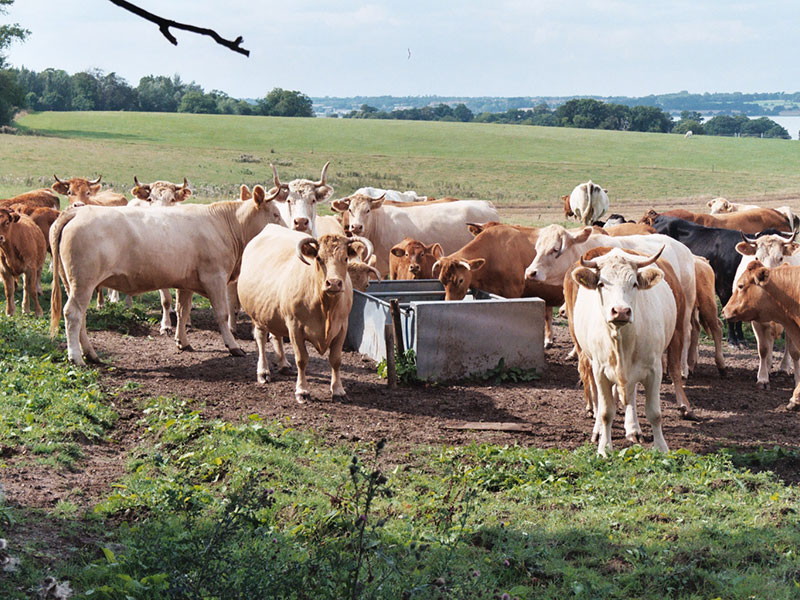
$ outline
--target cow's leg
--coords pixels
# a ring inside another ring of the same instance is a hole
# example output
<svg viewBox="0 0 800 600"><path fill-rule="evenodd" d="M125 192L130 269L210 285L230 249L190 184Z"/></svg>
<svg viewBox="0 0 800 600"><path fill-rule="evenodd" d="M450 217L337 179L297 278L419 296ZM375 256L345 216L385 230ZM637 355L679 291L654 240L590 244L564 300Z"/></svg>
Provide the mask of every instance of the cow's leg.
<svg viewBox="0 0 800 600"><path fill-rule="evenodd" d="M615 402L612 391L612 383L606 378L601 369L595 369L593 364L593 370L596 384L598 391L598 407L595 427L599 429L598 452L601 456L607 456L607 452L613 450L611 435L611 428L612 422L615 412Z"/></svg>
<svg viewBox="0 0 800 600"><path fill-rule="evenodd" d="M160 289L159 291L160 301L162 309L162 317L160 327L160 334L165 335L171 332L172 326L170 318L170 314L172 306L172 298L170 289Z"/></svg>
<svg viewBox="0 0 800 600"><path fill-rule="evenodd" d="M264 384L270 382L271 378L269 363L266 351L266 346L269 336L269 332L264 326L254 325L253 333L257 346L258 350L257 379L258 383Z"/></svg>
<svg viewBox="0 0 800 600"><path fill-rule="evenodd" d="M645 378L644 383L646 399L645 407L646 411L646 415L652 427L654 443L654 447L660 451L667 452L668 448L663 435L662 426L662 419L659 390L662 378L662 373L660 362L656 362L654 368Z"/></svg>
<svg viewBox="0 0 800 600"><path fill-rule="evenodd" d="M783 372L787 374L792 374L794 371L795 377L797 380L797 373L793 366L793 363L789 349L790 344L792 343L788 336L784 334L785 340L785 350L780 364L777 371Z"/></svg>
<svg viewBox="0 0 800 600"><path fill-rule="evenodd" d="M108 298L108 302L111 303L118 303L120 300L120 294L118 290L113 289L109 289Z"/></svg>
<svg viewBox="0 0 800 600"><path fill-rule="evenodd" d="M574 360L577 355L578 351L577 346L573 345L573 347L566 357L566 360Z"/></svg>
<svg viewBox="0 0 800 600"><path fill-rule="evenodd" d="M97 300L96 305L98 309L102 309L104 307L105 303L104 291L102 287L98 286L96 289L97 293Z"/></svg>
<svg viewBox="0 0 800 600"><path fill-rule="evenodd" d="M553 318L552 311L552 307L548 306L545 306L545 327L544 348L547 349L553 347L554 339L552 325Z"/></svg>
<svg viewBox="0 0 800 600"><path fill-rule="evenodd" d="M234 336L237 329L237 319L240 309L240 305L238 297L238 291L237 280L228 284L227 291L228 313L228 325Z"/></svg>
<svg viewBox="0 0 800 600"><path fill-rule="evenodd" d="M194 351L189 343L186 332L186 326L191 309L191 305L193 293L192 290L178 289L176 293L177 315L177 321L175 333L175 341L179 350L184 351Z"/></svg>
<svg viewBox="0 0 800 600"><path fill-rule="evenodd" d="M585 411L588 416L595 416L597 413L597 391L592 370L591 362L586 356L581 353L578 359L578 369L580 378L584 389L585 407ZM577 346L574 346L574 349L577 353Z"/></svg>
<svg viewBox="0 0 800 600"><path fill-rule="evenodd" d="M677 330L673 335L667 348L667 369L673 384L676 399L682 418L691 419L695 417L682 383L680 363L681 349L683 345L681 335ZM661 361L659 361L659 370L661 370Z"/></svg>
<svg viewBox="0 0 800 600"><path fill-rule="evenodd" d="M309 355L307 350L305 341L299 328L297 327L291 327L289 332L292 345L294 350L297 369L297 377L295 395L296 401L301 404L311 399L310 392L305 373L309 360Z"/></svg>
<svg viewBox="0 0 800 600"><path fill-rule="evenodd" d="M700 321L706 331L714 340L715 352L715 363L721 376L725 376L727 372L724 357L722 351L722 324L717 314L716 303L714 303L712 311L710 306L708 311L704 310L705 305L701 303L700 314Z"/></svg>
<svg viewBox="0 0 800 600"><path fill-rule="evenodd" d="M85 314L90 303L94 288L82 289L76 284L71 287L73 293L70 294L64 306L63 312L65 319L65 331L67 346L68 360L80 366L86 366L83 359L82 346L88 358L93 359L97 356L89 343L87 348L88 336L85 332Z"/></svg>
<svg viewBox="0 0 800 600"><path fill-rule="evenodd" d="M10 272L3 270L2 273L2 277L4 285L6 305L5 314L9 316L13 316L15 311L15 301L16 279Z"/></svg>
<svg viewBox="0 0 800 600"><path fill-rule="evenodd" d="M689 366L688 361L690 341L692 336L692 317L696 299L696 288L688 291L685 304L686 308L683 317L683 330L684 334L683 339L687 342L682 344L681 365L681 374L688 379L689 373Z"/></svg>
<svg viewBox="0 0 800 600"><path fill-rule="evenodd" d="M243 357L245 353L238 344L233 335L229 326L228 318L227 277L200 277L212 306L221 335L226 346L232 356Z"/></svg>
<svg viewBox="0 0 800 600"><path fill-rule="evenodd" d="M347 396L343 386L340 374L340 368L342 360L342 350L348 328L343 327L339 334L333 340L329 349L329 361L331 368L331 392L333 401L347 401Z"/></svg>
<svg viewBox="0 0 800 600"><path fill-rule="evenodd" d="M775 335L773 323L762 323L753 321L751 324L756 338L759 357L759 366L757 376L757 387L764 389L769 389L769 374L772 362L774 341Z"/></svg>
<svg viewBox="0 0 800 600"><path fill-rule="evenodd" d="M688 357L688 364L690 373L694 372L699 358L699 347L700 325L698 312L696 309L692 311L691 328L691 336L688 342L689 346Z"/></svg>
<svg viewBox="0 0 800 600"><path fill-rule="evenodd" d="M22 303L22 309L24 313L29 313L31 302L32 302L35 315L39 318L43 313L41 306L38 299L37 288L36 283L38 270L33 269L24 273L24 285Z"/></svg>
<svg viewBox="0 0 800 600"><path fill-rule="evenodd" d="M85 311L80 331L80 346L87 361L91 363L101 364L102 362L93 347L89 338L86 323L86 314Z"/></svg>
<svg viewBox="0 0 800 600"><path fill-rule="evenodd" d="M622 390L620 385L616 386L621 395L620 400L624 405L625 415L625 435L628 440L633 443L643 443L643 435L640 424L638 419L636 403L636 382L628 381Z"/></svg>
<svg viewBox="0 0 800 600"><path fill-rule="evenodd" d="M283 375L291 374L291 367L286 357L284 345L282 336L277 336L274 334L270 334L270 339L277 357L278 372Z"/></svg>

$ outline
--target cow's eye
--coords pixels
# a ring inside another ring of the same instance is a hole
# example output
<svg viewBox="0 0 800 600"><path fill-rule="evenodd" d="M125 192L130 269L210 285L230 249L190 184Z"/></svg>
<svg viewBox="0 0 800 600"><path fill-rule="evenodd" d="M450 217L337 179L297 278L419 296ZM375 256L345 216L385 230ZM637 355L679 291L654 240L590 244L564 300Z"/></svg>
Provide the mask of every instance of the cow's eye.
<svg viewBox="0 0 800 600"><path fill-rule="evenodd" d="M459 278L458 283L460 285L462 285L464 280L462 279L464 278Z"/></svg>
<svg viewBox="0 0 800 600"><path fill-rule="evenodd" d="M636 282L634 282L632 287L635 289L638 288L638 283Z"/></svg>

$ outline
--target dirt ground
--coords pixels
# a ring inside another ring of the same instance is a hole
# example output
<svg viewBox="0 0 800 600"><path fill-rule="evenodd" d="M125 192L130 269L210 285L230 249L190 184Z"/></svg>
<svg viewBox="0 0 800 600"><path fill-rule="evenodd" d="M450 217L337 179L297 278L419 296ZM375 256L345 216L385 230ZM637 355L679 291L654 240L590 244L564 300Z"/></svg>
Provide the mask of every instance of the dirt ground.
<svg viewBox="0 0 800 600"><path fill-rule="evenodd" d="M123 476L127 454L143 437L139 399L160 395L195 399L205 417L239 422L256 413L266 420L285 419L295 428L315 431L329 444L386 438L390 463L404 463L408 451L420 445L442 444L457 445L473 442L573 449L589 441L593 422L584 412L582 391L577 385L576 363L565 359L571 347L565 322L557 322L555 347L546 351L547 369L540 381L515 384L420 385L390 389L376 376L376 363L353 352L345 353L342 371L348 402L331 402L329 390L330 365L313 351L308 373L314 399L301 406L294 401L294 376L274 376L271 384L256 384L256 349L253 340L242 340L247 357L232 358L225 349L209 310L194 310L190 339L195 352L178 352L171 337L159 336L156 326L132 336L111 332L90 332L96 348L109 366L100 367L102 385L113 398L120 418L107 443L84 446L86 457L75 471L36 464L36 458L23 453L4 457L7 466L1 476L8 502L23 506L53 507L61 498L88 507L109 494L109 485ZM755 383L757 359L754 347L739 350L726 347L727 377L719 377L710 347L702 346L699 366L686 383L686 391L699 420L689 421L680 419L671 383L661 385L665 437L671 449L683 448L702 453L725 447L797 447L800 436L800 414L784 409L794 385L791 376L773 373L771 390L757 390ZM449 429L464 422L514 422L530 426L527 432L482 431ZM622 413L615 420L613 431L615 447L625 447ZM800 465L786 464L781 475L787 481L800 481ZM640 393L639 414L646 437L650 433ZM239 322L239 333L246 335L249 327L244 316ZM134 391L118 391L129 381L139 385Z"/></svg>

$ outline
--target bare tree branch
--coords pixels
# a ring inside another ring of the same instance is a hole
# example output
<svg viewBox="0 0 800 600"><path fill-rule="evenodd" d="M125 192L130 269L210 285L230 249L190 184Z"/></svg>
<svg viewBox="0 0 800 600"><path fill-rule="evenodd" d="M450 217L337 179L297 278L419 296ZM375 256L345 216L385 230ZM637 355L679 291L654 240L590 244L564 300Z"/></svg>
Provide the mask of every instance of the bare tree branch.
<svg viewBox="0 0 800 600"><path fill-rule="evenodd" d="M226 40L213 30L192 25L179 23L159 16L151 13L125 0L109 0L112 4L116 5L158 25L160 31L164 37L174 45L178 45L177 40L170 30L170 28L174 28L212 37L217 43L226 47L234 51L249 57L250 51L241 47L243 40L242 36L238 36L234 41Z"/></svg>

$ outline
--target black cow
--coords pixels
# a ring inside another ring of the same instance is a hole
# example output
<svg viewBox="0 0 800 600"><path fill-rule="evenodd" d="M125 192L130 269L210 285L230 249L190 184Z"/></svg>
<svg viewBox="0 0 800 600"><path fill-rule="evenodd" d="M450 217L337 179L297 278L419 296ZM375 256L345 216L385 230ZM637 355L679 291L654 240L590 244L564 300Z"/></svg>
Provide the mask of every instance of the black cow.
<svg viewBox="0 0 800 600"><path fill-rule="evenodd" d="M660 233L667 235L681 242L689 248L693 254L704 257L708 260L715 274L715 291L724 307L731 296L736 272L742 257L735 249L736 244L742 241L742 234L738 231L720 228L710 228L675 217L660 215L647 221ZM738 321L728 325L728 344L740 345L744 342L741 321ZM760 236L773 230L768 230L759 234Z"/></svg>

